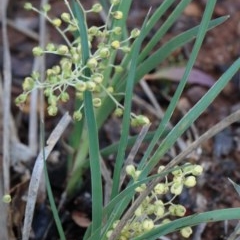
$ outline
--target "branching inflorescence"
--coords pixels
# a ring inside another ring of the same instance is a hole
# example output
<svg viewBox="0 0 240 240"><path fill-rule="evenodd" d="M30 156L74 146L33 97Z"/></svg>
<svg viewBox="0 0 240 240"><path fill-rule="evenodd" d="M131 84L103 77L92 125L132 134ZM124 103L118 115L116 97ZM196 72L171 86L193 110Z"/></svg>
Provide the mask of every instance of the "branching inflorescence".
<svg viewBox="0 0 240 240"><path fill-rule="evenodd" d="M44 54L54 54L59 55L61 59L58 65L53 66L45 71L45 80L40 82L40 73L34 72L29 76L24 79L23 85L23 93L16 98L16 104L20 105L25 103L29 94L35 89L42 89L47 100L48 106L47 111L50 116L55 116L58 111L58 101L67 102L70 97L67 90L70 86L75 89L75 94L78 99L83 100L84 91L91 91L93 97L92 101L95 108L99 108L102 103L102 98L107 95L113 100L116 105L115 116L122 116L124 107L118 102L114 96L114 90L111 84L111 79L104 79L104 72L107 68L111 68L113 73L124 71L120 65L109 64L107 60L117 51L122 51L123 54L129 54L131 49L126 43L130 43L131 39L133 40L139 36L140 30L136 28L131 31L129 38L121 41L119 40L123 35L121 27L109 27L111 20L120 20L123 16L122 12L113 10L120 2L120 0L111 0L111 4L107 18L107 22L102 26L94 26L88 27L88 45L91 52L89 58L86 63L82 62L81 36L70 42L68 35L79 31L78 23L71 9L67 0L65 2L69 11L61 14L60 18L51 18L48 13L52 7L49 4L45 5L41 11L37 9L30 3L26 3L24 7L28 10L32 10L42 15L51 23L65 40L65 44L57 45L53 43L48 43L44 49L38 46L33 48L33 56L41 56ZM132 125L137 126L150 123L148 118L142 115L138 116L132 113ZM94 13L98 13L102 11L102 7L99 3L95 3L90 10L85 10L85 14ZM82 118L82 110L84 106L84 101L81 105L73 114L74 120L80 121ZM98 44L95 50L92 46L93 40L97 40ZM92 73L87 77L84 73L87 68Z"/></svg>

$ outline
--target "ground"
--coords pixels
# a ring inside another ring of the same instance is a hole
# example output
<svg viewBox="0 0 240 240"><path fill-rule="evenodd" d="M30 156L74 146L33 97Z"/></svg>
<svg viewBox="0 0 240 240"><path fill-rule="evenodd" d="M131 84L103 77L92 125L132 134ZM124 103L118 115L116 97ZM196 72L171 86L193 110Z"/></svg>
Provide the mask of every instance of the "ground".
<svg viewBox="0 0 240 240"><path fill-rule="evenodd" d="M204 167L204 174L199 179L197 187L184 192L179 201L186 206L189 213L199 212L232 207L240 207L240 198L227 178L229 178L238 183L240 179L240 124L236 123L206 142L201 147L201 155L195 154L195 160ZM173 124L207 92L212 80L216 81L221 74L239 57L240 49L240 1L232 0L218 0L213 17L229 15L229 19L225 23L210 31L206 37L194 67L199 77L190 81L179 102L179 109L173 115ZM37 45L38 37L36 33L38 29L38 16L32 13L26 12L22 7L24 1L16 1L10 0L8 8L8 36L11 54L12 70L12 113L16 126L17 135L23 143L27 144L27 132L29 108L25 107L21 112L14 104L14 99L21 91L22 80L32 72L33 60L31 52L32 48ZM219 96L195 123L194 127L189 133L193 138L200 135L219 121L234 111L239 108L240 73L238 73ZM90 217L90 188L89 180L86 176L85 187L64 205L64 226L67 231L68 240L81 238ZM161 69L171 66L175 70L183 66L191 52L192 44L188 44L174 53L164 64L152 72L146 80L164 110L168 102L168 98L175 91L178 78L176 74L168 79L167 92L163 84L156 75ZM22 238L20 234L24 209L22 198L26 193L28 182L16 169L11 169L11 190L14 195L14 200L12 204L14 232L17 239ZM197 24L202 16L206 0L195 0L190 4L159 45L167 41L173 36ZM39 199L33 226L35 236L31 239L58 239L54 227L47 231L47 227L51 222L51 215L47 203ZM236 224L235 220L229 222L213 223L196 227L195 232L191 239L213 240L228 239ZM56 201L58 201L65 182L65 177L64 173L66 152L59 147L55 151L59 164L49 164L49 172L54 192L56 193ZM134 0L129 19L129 28L140 27L147 11L151 6L154 10L162 1L158 0L140 1ZM119 119L110 119L103 128L102 143L115 142L118 135ZM53 14L59 16L65 7L62 1L51 0ZM135 105L136 111L145 112L153 122L153 126L157 125L159 120L142 105ZM47 117L46 122L47 135L51 132L59 119ZM48 38L57 42L61 42L61 38L49 27ZM56 61L55 57L49 56L46 61L46 66L52 66ZM142 88L136 87L136 95L146 100ZM89 24L95 24L99 22L98 17L89 17ZM34 161L29 161L25 167L31 172ZM92 1L81 1L89 9ZM179 239L179 235L173 234L168 239ZM0 57L0 66L3 67L3 57ZM40 2L36 0L31 2L37 6ZM22 30L31 29L30 33ZM45 232L49 232L47 236L43 237ZM63 179L55 177L61 175ZM2 53L2 41L0 47ZM163 24L159 21L158 25ZM188 139L185 135L184 140Z"/></svg>

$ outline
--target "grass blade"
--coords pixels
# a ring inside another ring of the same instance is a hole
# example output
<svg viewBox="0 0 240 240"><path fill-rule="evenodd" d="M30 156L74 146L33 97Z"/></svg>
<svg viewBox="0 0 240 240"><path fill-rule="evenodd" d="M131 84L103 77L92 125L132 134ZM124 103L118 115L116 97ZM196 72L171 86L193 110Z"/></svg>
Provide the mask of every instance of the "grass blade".
<svg viewBox="0 0 240 240"><path fill-rule="evenodd" d="M197 35L196 41L193 47L192 54L191 54L186 67L184 74L172 99L160 124L153 139L148 148L144 157L141 162L141 163L139 167L142 168L145 164L156 143L161 136L168 123L177 104L184 88L187 82L189 75L194 64L201 46L204 38L207 31L207 27L209 24L215 4L216 4L216 0L215 0L208 2L200 25L199 31ZM148 164L144 170L143 171L143 175L146 174L145 176L149 173L151 169L155 166L156 162L150 160ZM162 149L162 146L158 147ZM174 132L174 129L171 131ZM157 154L157 152L153 155Z"/></svg>
<svg viewBox="0 0 240 240"><path fill-rule="evenodd" d="M84 103L85 107L84 107L86 123L88 133L89 149L90 166L91 174L92 200L92 231L101 227L102 221L103 196L102 191L102 183L101 174L99 145L98 136L98 131L96 123L93 105L92 100L92 94L88 91L84 91ZM79 2L78 6L73 7L77 16L81 37L81 43L83 52L82 55L82 62L86 63L90 55L90 51L88 43L88 39L86 19L83 9ZM87 77L90 77L91 73L90 74L90 69L86 69L83 74ZM100 237L100 230L99 235Z"/></svg>
<svg viewBox="0 0 240 240"><path fill-rule="evenodd" d="M144 38L143 33L146 26L147 18L146 18L143 24L142 30L139 36L136 41L136 43L132 51L132 59L127 79L126 92L124 104L124 110L122 128L121 136L119 144L118 151L116 159L116 163L114 168L113 179L113 185L112 190L111 199L115 197L118 194L119 190L120 177L123 164L125 158L125 154L127 146L127 141L128 139L130 122L131 110L133 92L134 82L136 71L138 55L140 50L141 44Z"/></svg>

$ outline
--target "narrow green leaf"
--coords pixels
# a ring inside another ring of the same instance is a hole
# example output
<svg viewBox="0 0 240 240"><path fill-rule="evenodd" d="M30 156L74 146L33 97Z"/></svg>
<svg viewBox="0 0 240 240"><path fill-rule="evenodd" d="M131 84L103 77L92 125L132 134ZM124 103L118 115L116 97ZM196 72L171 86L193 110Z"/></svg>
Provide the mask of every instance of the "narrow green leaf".
<svg viewBox="0 0 240 240"><path fill-rule="evenodd" d="M208 2L203 16L197 36L194 46L186 67L185 72L171 101L159 126L153 139L148 148L144 157L141 161L139 168L143 168L146 162L158 140L161 136L168 123L169 122L173 112L176 107L183 90L187 82L189 75L197 57L199 51L204 38L207 31L207 27L209 24L215 4L216 4L216 0L213 0ZM154 155L149 161L142 173L143 177L147 175L155 165L156 165L157 161L153 161ZM158 150L153 154L158 156L158 152L162 151L162 144L158 148ZM173 129L170 133L170 135L172 131L175 135L174 129ZM174 142L171 143L175 143L175 140ZM158 160L159 161L160 157Z"/></svg>
<svg viewBox="0 0 240 240"><path fill-rule="evenodd" d="M131 112L132 98L133 94L134 82L136 71L138 55L140 50L141 44L144 38L144 37L141 30L141 32L139 36L136 41L136 43L133 48L132 55L132 62L131 60L130 68L127 79L126 92L124 104L124 110L122 128L121 136L119 144L113 176L113 184L111 198L113 198L118 194L119 190L120 175L125 157L126 147L127 149L127 143L129 132L130 120ZM146 26L147 18L146 18L143 24L142 28L144 32L144 30Z"/></svg>
<svg viewBox="0 0 240 240"><path fill-rule="evenodd" d="M90 166L91 174L92 196L92 231L101 227L102 221L103 196L102 191L102 183L101 174L99 145L98 136L98 130L96 122L92 100L92 94L88 91L84 91L84 105L85 105L84 109L86 118L86 122L88 133L89 148ZM86 19L83 8L80 3L74 2L74 8L78 21L81 36L82 58L83 63L86 63L90 55L90 51L88 43L88 39ZM83 74L87 77L90 77L91 73L90 74L90 69L86 69ZM100 237L100 230L98 233L98 237ZM78 6L75 5L78 4Z"/></svg>
<svg viewBox="0 0 240 240"><path fill-rule="evenodd" d="M228 220L239 219L240 217L240 208L232 208L228 209L216 210L203 213L196 214L186 217L175 220L167 224L165 224L152 230L141 236L131 239L134 240L143 240L147 239L150 240L154 240L169 233L174 232L183 228L187 226L193 226L197 225L201 223L205 223L221 221Z"/></svg>

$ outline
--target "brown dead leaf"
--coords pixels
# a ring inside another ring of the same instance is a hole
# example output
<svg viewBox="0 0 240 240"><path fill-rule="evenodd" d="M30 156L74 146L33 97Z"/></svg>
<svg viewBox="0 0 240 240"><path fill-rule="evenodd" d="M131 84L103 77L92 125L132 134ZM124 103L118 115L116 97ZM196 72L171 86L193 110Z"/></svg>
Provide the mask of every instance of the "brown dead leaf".
<svg viewBox="0 0 240 240"><path fill-rule="evenodd" d="M73 211L72 214L72 218L75 223L79 226L85 228L87 228L91 223L90 219L89 219L85 213L78 211Z"/></svg>
<svg viewBox="0 0 240 240"><path fill-rule="evenodd" d="M202 11L199 5L198 4L193 2L194 3L191 3L185 8L184 13L185 15L195 17L201 17L202 15Z"/></svg>

